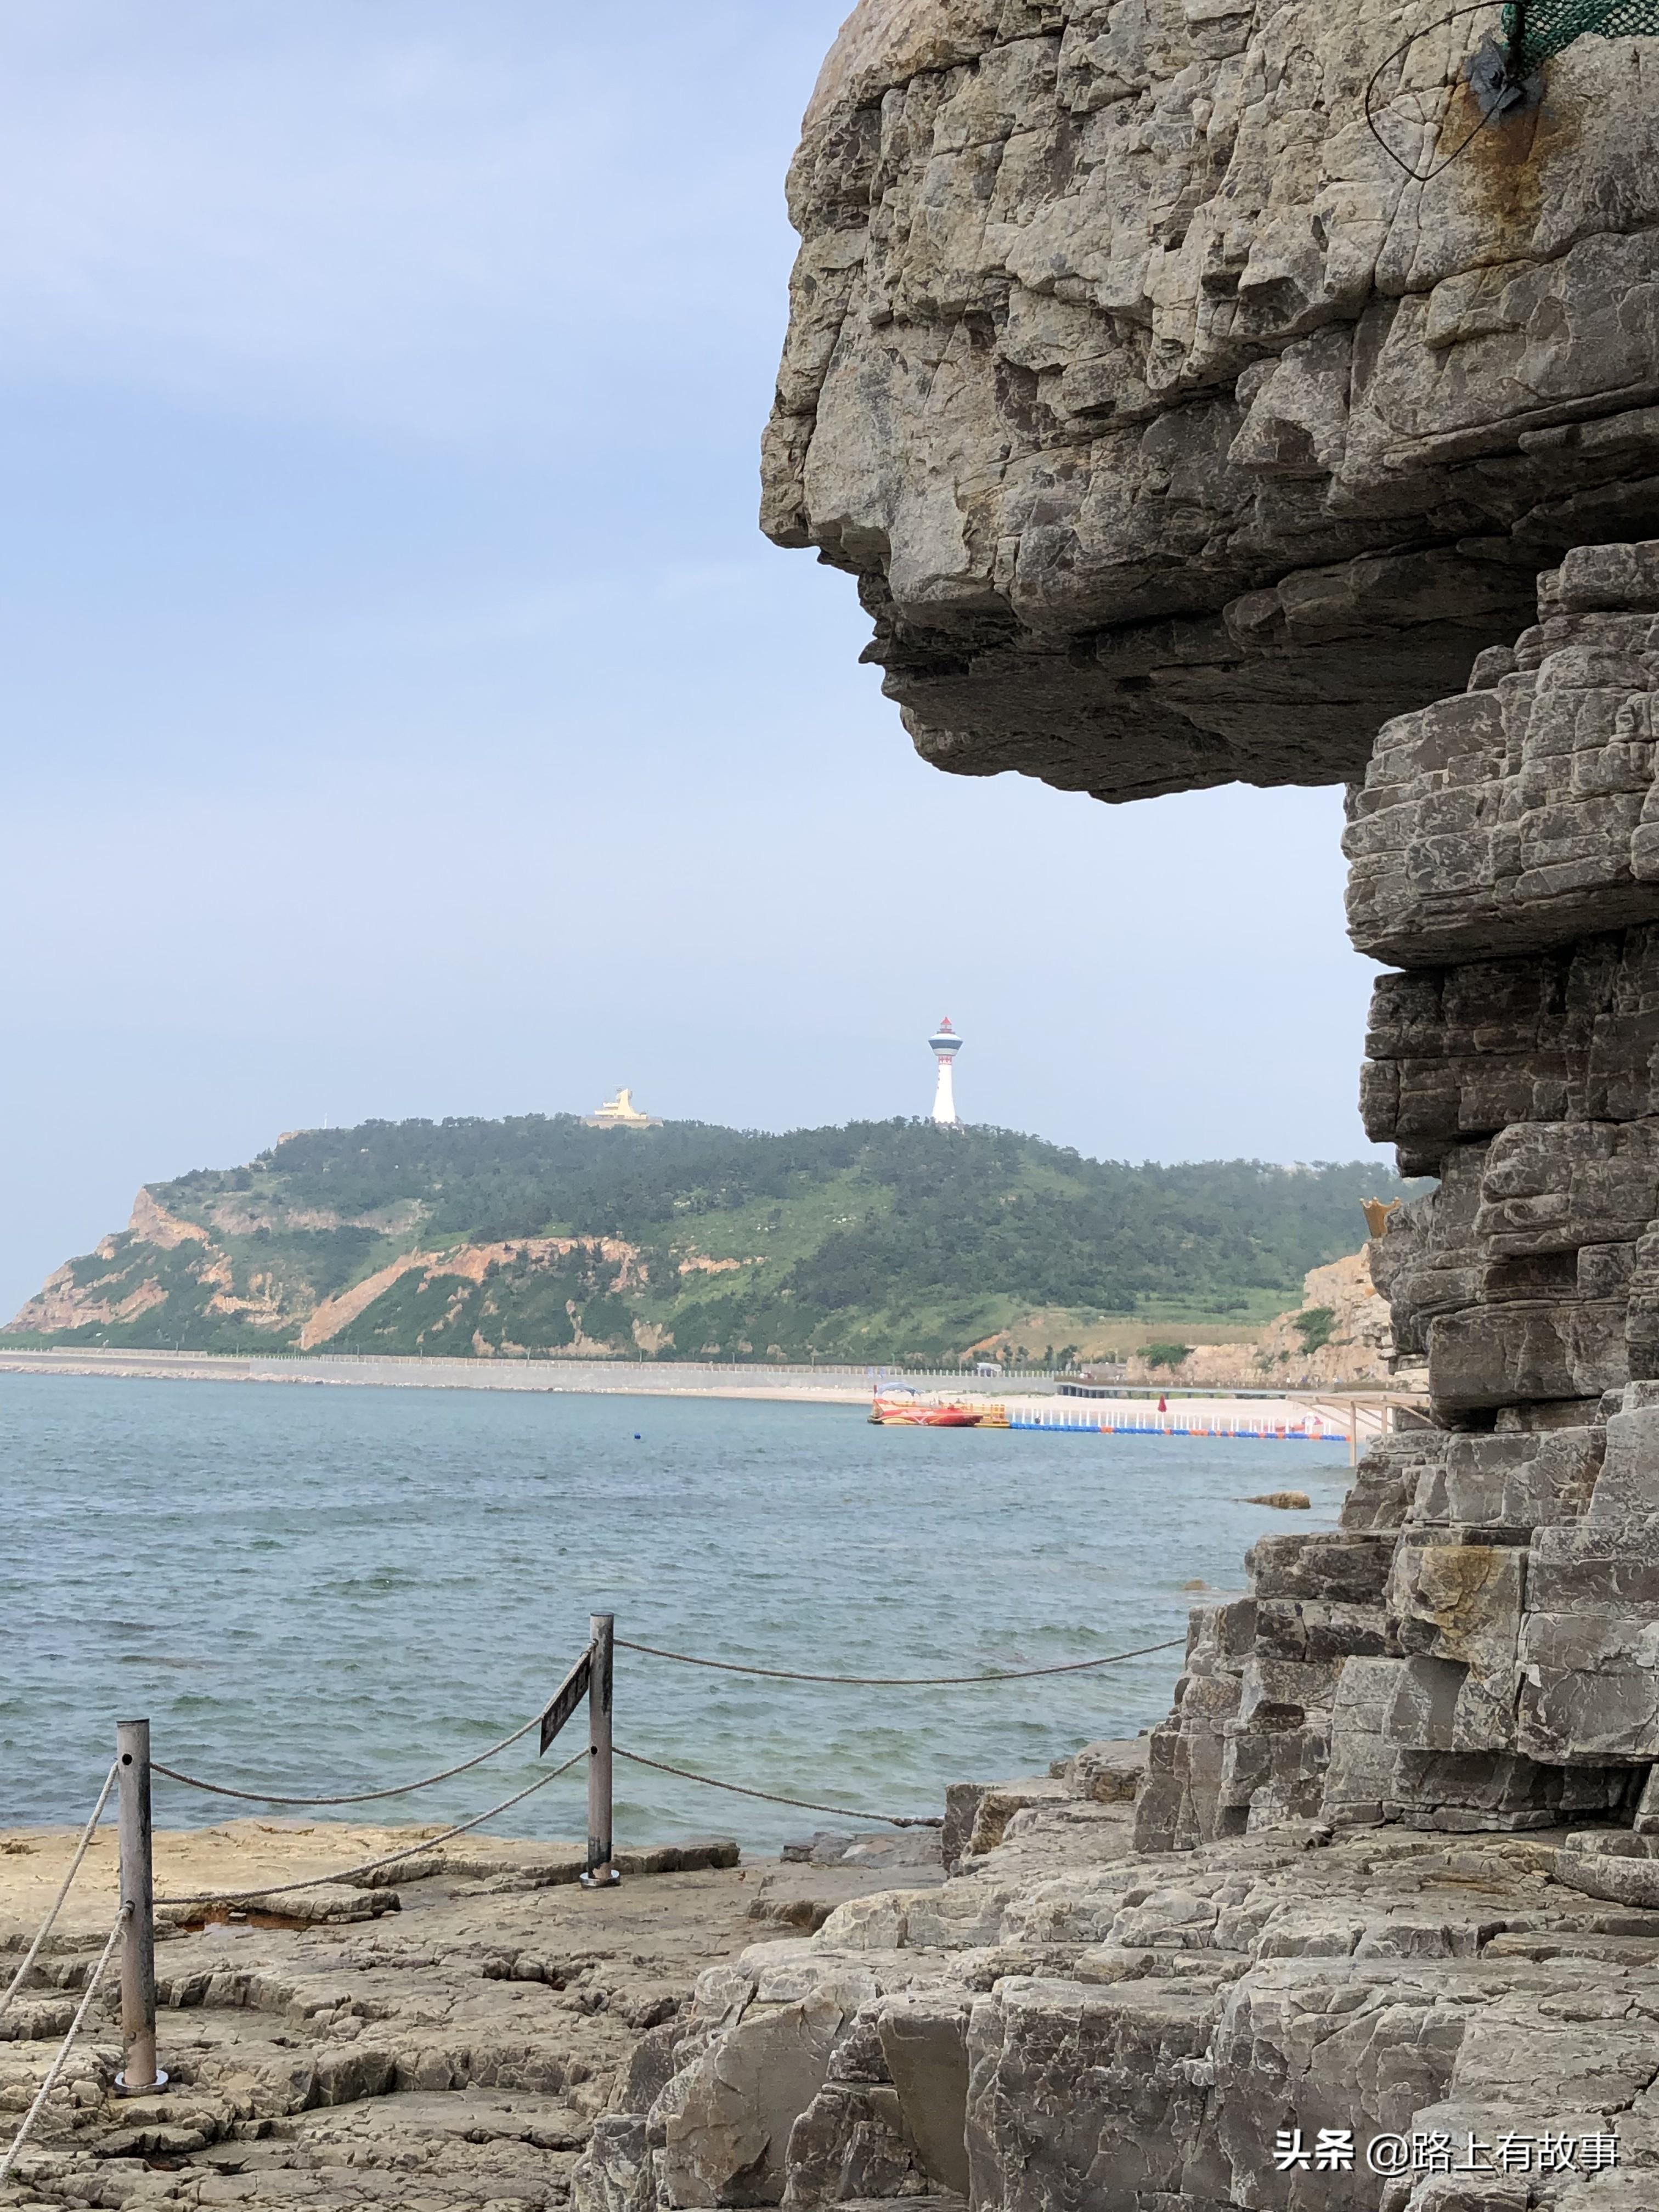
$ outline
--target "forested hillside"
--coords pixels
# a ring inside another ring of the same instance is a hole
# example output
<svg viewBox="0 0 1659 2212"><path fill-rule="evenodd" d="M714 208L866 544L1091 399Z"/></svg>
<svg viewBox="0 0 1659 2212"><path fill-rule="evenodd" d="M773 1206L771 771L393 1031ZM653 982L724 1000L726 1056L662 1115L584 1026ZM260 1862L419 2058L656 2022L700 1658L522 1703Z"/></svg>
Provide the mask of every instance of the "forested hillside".
<svg viewBox="0 0 1659 2212"><path fill-rule="evenodd" d="M1262 1319L1294 1297L1307 1268L1353 1249L1364 1235L1359 1199L1405 1188L1374 1162L1288 1169L1241 1160L1160 1167L1098 1161L1012 1132L896 1121L771 1135L683 1122L645 1131L590 1129L574 1116L386 1123L290 1134L244 1168L197 1171L141 1192L130 1227L58 1270L10 1328L36 1341L226 1350L290 1346L492 1356L538 1355L947 1359L1034 1319L1052 1332L1174 1311Z"/></svg>

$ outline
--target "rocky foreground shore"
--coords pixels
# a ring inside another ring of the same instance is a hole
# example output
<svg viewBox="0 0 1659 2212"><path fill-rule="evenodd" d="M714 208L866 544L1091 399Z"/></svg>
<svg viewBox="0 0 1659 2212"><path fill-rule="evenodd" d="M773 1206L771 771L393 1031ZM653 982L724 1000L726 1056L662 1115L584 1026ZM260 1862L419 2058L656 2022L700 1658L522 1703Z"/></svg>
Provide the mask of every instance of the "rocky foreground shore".
<svg viewBox="0 0 1659 2212"><path fill-rule="evenodd" d="M799 1864L742 1865L734 1843L715 1838L622 1855L623 1883L592 1896L575 1885L580 1855L572 1847L469 1838L408 1862L377 1887L332 1885L270 1899L269 1908L157 1911L161 2063L172 2079L163 2096L121 2101L110 2090L120 2062L118 2001L112 1975L0 2202L7 2206L370 2206L531 2208L564 2203L597 2115L639 2091L635 2045L682 2014L698 1975L768 1929L813 1929L838 1905L890 1881L896 1856L908 1881L942 1882L936 1838L826 1839ZM46 2075L114 1914L114 1838L100 1831L45 1954L0 2022L0 2155ZM161 1894L289 1882L422 1839L420 1829L240 1820L212 1830L156 1837L157 1884ZM55 1893L74 1844L70 1831L0 1833L0 1990L5 1986Z"/></svg>
<svg viewBox="0 0 1659 2212"><path fill-rule="evenodd" d="M1336 1822L1280 1808L1261 1827L1229 1816L1242 1746L1286 1752L1308 1725L1316 1659L1263 1656L1274 1637L1355 1627L1368 1608L1357 1585L1389 1547L1358 1530L1271 1540L1256 1552L1255 1595L1197 1615L1176 1714L1148 1742L1093 1745L1047 1780L951 1792L949 1881L849 1900L809 1940L762 1941L701 1977L691 2007L646 2036L572 2175L580 2212L781 2203L792 2212L894 2199L988 2212L1652 2212L1659 2204L1659 1878L1641 1827L1576 1826L1595 1814L1518 1804L1494 1815L1357 1802L1398 1754L1348 1724L1313 1799L1329 1801Z"/></svg>
<svg viewBox="0 0 1659 2212"><path fill-rule="evenodd" d="M393 1887L331 1886L204 1923L197 1907L164 1911L158 1960L166 2095L121 2103L108 2087L120 2056L112 1995L76 2051L1 2203L7 2207L406 2206L432 2212L632 2212L781 2203L791 2212L903 2200L907 2211L1282 2212L1648 2212L1659 2204L1659 1889L1643 1811L1512 1807L1502 1832L1460 1811L1361 1803L1389 1756L1349 1723L1315 1791L1328 1818L1297 1811L1293 1789L1255 1833L1229 1818L1230 1778L1252 1741L1282 1756L1309 1723L1285 1705L1322 1662L1263 1658L1262 1638L1362 1627L1367 1577L1393 1547L1371 1524L1436 1439L1389 1441L1369 1456L1340 1529L1267 1539L1252 1556L1253 1595L1196 1613L1176 1712L1151 1738L1091 1745L1043 1777L950 1790L943 1835L817 1839L752 1867L718 1839L635 1854L613 1893L581 1892L570 1847L465 1839L404 1863ZM106 1929L113 1892L112 1838L101 1835L51 1948L0 2027L0 2112L12 2126L39 2085ZM416 1839L420 1831L242 1821L157 1840L161 1891L272 1884ZM39 1830L0 1837L0 1949L17 1955L54 1890L73 1838Z"/></svg>

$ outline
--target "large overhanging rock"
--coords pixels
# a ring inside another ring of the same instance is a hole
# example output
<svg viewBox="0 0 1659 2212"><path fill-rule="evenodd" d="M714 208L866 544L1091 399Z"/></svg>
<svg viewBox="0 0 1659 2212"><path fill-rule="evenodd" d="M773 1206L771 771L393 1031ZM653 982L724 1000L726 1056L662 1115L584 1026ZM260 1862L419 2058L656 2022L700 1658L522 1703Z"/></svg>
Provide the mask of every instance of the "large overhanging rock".
<svg viewBox="0 0 1659 2212"><path fill-rule="evenodd" d="M1425 1359L1434 1426L1384 1437L1363 1463L1337 1528L1261 1540L1246 1596L1194 1613L1172 1714L1151 1737L1133 1843L1024 1882L1012 1860L1042 1829L1046 1802L1027 1798L1002 1844L975 1832L946 1890L864 1899L831 1916L800 1987L704 1978L687 2067L659 2099L663 2173L791 2212L967 2184L969 2212L1218 2212L1220 2204L1419 2212L1652 2205L1659 2135L1643 2137L1658 1998L1605 1976L1652 1972L1659 1945L1659 171L1642 82L1654 41L1583 39L1550 64L1543 94L1472 137L1471 18L1216 0L861 0L819 82L792 185L804 245L767 468L767 526L859 574L892 692L925 756L967 774L1015 769L1110 799L1217 782L1348 780L1351 933L1381 961L1363 1089L1367 1131L1438 1188L1392 1213L1370 1257L1401 1352ZM749 2088L742 2130L708 2089L834 2010L842 2025L789 2079L793 2124ZM1517 2089L1553 2144L1593 2148L1596 2167L1513 2164ZM1379 128L1419 171L1470 141L1429 183L1408 181L1365 123L1366 86L1404 41L1401 70L1379 76ZM879 1996L852 2014L847 1955L888 1946ZM1375 2142L1448 2148L1432 2169L1374 2164ZM1458 1850L1437 1871L1412 1836L1486 1839ZM1340 2173L1317 2148L1379 2132ZM905 1951L932 1953L926 1987L897 1986ZM1642 2172L1613 2172L1615 2112ZM595 2181L579 2212L616 2212Z"/></svg>
<svg viewBox="0 0 1659 2212"><path fill-rule="evenodd" d="M1358 775L1379 722L1462 688L1479 649L1528 621L1534 574L1576 544L1659 534L1659 46L1587 37L1549 64L1542 99L1483 131L1428 184L1412 181L1366 125L1366 85L1403 40L1423 33L1376 84L1378 128L1417 170L1455 150L1480 118L1463 71L1495 14L1443 23L1440 0L1392 9L1198 0L861 0L823 70L791 178L790 210L803 241L764 473L766 529L859 575L890 691L925 757L960 774L1018 770L1111 799L1230 781L1316 783Z"/></svg>

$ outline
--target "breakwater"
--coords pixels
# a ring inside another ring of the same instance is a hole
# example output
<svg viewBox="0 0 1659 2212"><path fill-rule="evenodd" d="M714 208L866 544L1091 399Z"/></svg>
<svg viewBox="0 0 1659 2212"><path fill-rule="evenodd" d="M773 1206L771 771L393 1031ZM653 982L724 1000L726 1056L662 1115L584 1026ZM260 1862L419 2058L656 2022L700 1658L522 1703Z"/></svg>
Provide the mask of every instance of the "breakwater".
<svg viewBox="0 0 1659 2212"><path fill-rule="evenodd" d="M457 1358L326 1352L238 1355L152 1350L39 1349L6 1346L0 1338L0 1372L113 1376L119 1378L372 1386L412 1389L664 1396L696 1395L848 1403L867 1400L877 1385L896 1378L919 1389L987 1393L1015 1383L1022 1392L1042 1396L1058 1388L1056 1378L1042 1373L1015 1373L993 1380L963 1376L959 1370L903 1370L883 1366L790 1366L711 1362Z"/></svg>

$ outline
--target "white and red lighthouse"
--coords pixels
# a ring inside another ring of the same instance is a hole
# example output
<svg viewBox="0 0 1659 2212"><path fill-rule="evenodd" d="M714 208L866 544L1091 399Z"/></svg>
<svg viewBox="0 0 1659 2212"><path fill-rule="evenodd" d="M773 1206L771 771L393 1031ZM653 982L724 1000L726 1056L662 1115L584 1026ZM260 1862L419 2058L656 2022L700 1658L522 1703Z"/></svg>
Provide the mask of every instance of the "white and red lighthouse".
<svg viewBox="0 0 1659 2212"><path fill-rule="evenodd" d="M953 1061L963 1042L945 1017L928 1042L936 1057L938 1070L937 1083L932 1117L937 1125L959 1127L953 1091Z"/></svg>

